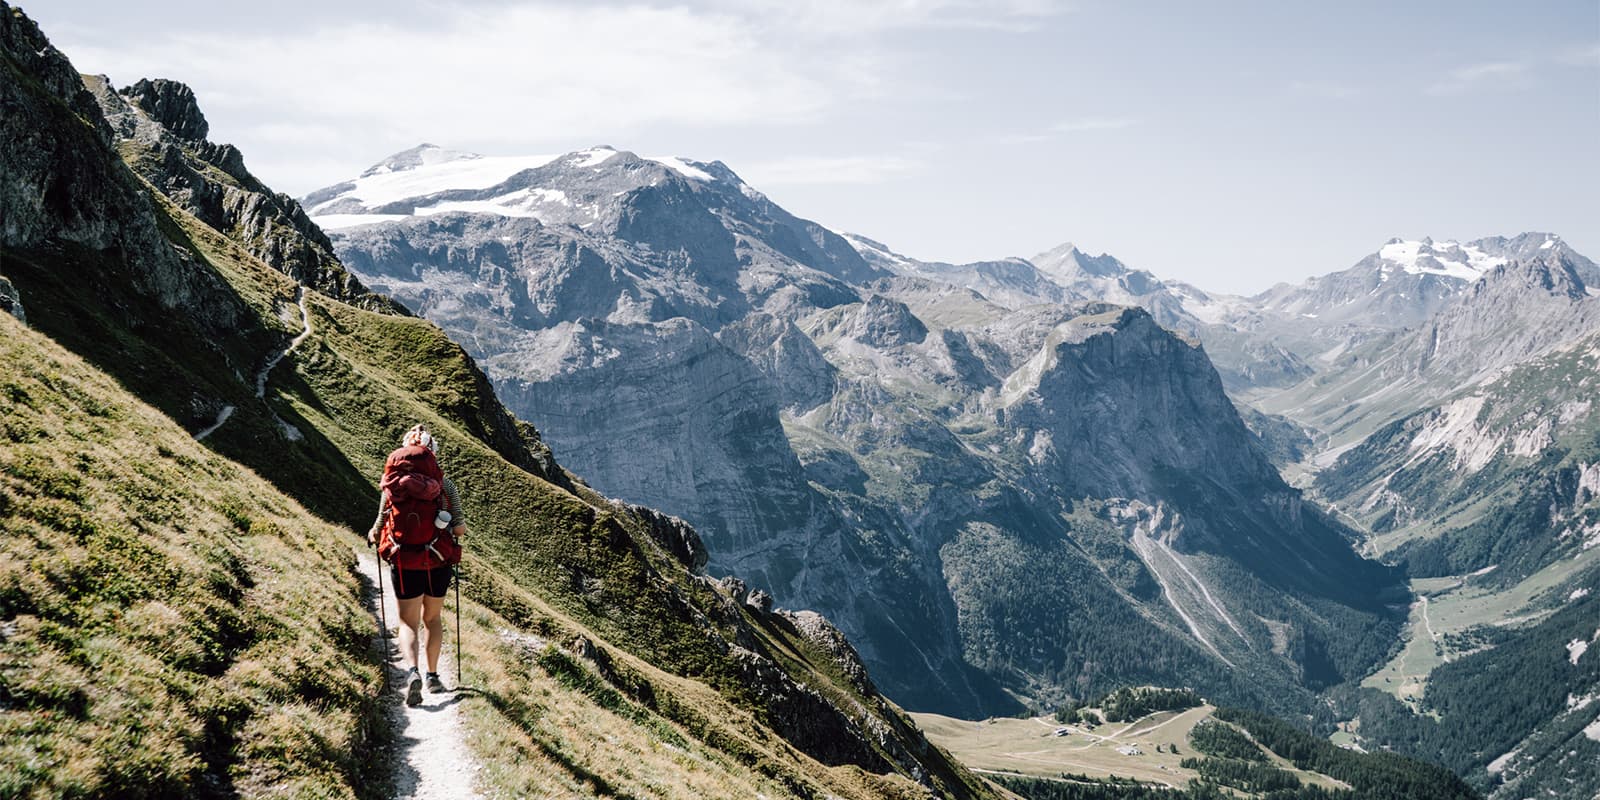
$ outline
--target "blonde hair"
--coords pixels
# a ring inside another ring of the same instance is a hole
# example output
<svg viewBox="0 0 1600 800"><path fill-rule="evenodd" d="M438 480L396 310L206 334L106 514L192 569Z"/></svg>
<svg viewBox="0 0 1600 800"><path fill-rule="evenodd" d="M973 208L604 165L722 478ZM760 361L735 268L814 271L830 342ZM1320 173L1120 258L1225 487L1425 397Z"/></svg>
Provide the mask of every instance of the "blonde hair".
<svg viewBox="0 0 1600 800"><path fill-rule="evenodd" d="M437 441L425 425L420 423L407 430L402 439L402 446L418 446L425 447L431 451L437 452Z"/></svg>

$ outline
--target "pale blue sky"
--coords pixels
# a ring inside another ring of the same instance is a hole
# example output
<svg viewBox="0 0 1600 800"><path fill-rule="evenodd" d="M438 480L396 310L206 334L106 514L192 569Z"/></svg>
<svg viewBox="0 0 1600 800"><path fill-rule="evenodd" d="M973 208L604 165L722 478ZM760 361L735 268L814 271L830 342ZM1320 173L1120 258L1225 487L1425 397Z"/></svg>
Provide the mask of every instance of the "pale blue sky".
<svg viewBox="0 0 1600 800"><path fill-rule="evenodd" d="M274 187L297 195L354 175L370 163L421 141L492 154L559 152L604 143L641 153L723 161L793 213L874 238L919 259L960 261L1037 253L1064 242L1212 290L1244 292L1347 267L1392 236L1466 239L1545 229L1600 260L1600 2L1142 2L1026 0L710 0L694 3L282 2L235 9L196 0L133 3L52 0L23 6L82 71L107 73L120 86L147 75L181 79L196 88L216 139L240 145L252 170Z"/></svg>

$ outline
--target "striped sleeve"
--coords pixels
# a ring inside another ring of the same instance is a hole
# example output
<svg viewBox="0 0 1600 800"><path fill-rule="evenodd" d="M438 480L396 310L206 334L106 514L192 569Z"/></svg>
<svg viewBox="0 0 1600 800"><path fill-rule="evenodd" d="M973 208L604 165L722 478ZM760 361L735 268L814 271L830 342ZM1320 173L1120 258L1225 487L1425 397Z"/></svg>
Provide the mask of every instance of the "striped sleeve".
<svg viewBox="0 0 1600 800"><path fill-rule="evenodd" d="M372 530L380 530L389 509L388 497L386 493L380 491L380 501L377 516L372 526Z"/></svg>
<svg viewBox="0 0 1600 800"><path fill-rule="evenodd" d="M442 488L447 497L452 518L451 527L466 524L465 514L456 487L449 477L444 477L442 481Z"/></svg>

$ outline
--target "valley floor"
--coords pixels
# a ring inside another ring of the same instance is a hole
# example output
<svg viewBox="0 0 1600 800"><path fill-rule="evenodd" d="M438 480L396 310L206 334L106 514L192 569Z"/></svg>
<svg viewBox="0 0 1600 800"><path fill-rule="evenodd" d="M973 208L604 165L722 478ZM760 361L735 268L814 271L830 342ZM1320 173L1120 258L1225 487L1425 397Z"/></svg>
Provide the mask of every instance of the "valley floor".
<svg viewBox="0 0 1600 800"><path fill-rule="evenodd" d="M1067 774L1101 778L1131 778L1143 783L1182 789L1199 773L1181 766L1183 758L1202 757L1187 741L1191 730L1215 711L1214 706L1206 705L1180 712L1159 712L1131 722L1107 723L1090 728L1080 724L1062 724L1047 716L1024 719L996 718L970 722L925 712L912 715L931 741L951 751L957 758L975 771L1017 774L1049 778ZM1308 784L1333 788L1347 788L1324 775L1300 770L1274 754L1273 765L1291 772Z"/></svg>
<svg viewBox="0 0 1600 800"><path fill-rule="evenodd" d="M1554 563L1506 590L1496 591L1469 585L1470 575L1411 580L1411 590L1419 597L1412 607L1405 635L1405 646L1397 656L1367 678L1360 685L1389 693L1415 709L1421 700L1429 674L1440 665L1473 651L1456 637L1477 626L1510 626L1536 622L1559 608L1559 603L1541 608L1535 604L1546 592L1600 562L1600 547Z"/></svg>

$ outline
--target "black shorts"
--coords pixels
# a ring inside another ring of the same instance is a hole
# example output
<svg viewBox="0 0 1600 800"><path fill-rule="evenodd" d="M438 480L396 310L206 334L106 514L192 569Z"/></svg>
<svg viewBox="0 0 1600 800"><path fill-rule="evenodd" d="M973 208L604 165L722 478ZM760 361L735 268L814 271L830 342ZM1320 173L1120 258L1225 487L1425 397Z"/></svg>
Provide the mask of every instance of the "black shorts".
<svg viewBox="0 0 1600 800"><path fill-rule="evenodd" d="M425 593L431 597L440 598L445 597L453 576L453 567L447 564L428 570L402 570L391 564L391 574L397 599L402 600L417 598Z"/></svg>

